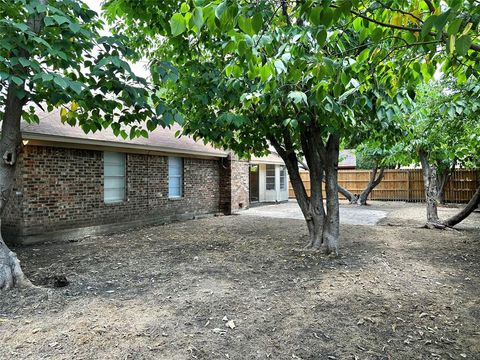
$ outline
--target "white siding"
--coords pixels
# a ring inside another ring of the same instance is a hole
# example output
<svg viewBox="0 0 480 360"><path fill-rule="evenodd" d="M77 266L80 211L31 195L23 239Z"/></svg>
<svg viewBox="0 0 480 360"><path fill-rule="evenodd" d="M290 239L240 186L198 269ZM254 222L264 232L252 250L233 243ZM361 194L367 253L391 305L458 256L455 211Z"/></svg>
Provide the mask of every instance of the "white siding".
<svg viewBox="0 0 480 360"><path fill-rule="evenodd" d="M259 202L269 202L284 201L288 200L288 173L285 168L285 185L284 189L281 189L280 184L280 176L282 167L279 165L274 165L275 173L275 185L273 189L267 189L267 164L259 164Z"/></svg>

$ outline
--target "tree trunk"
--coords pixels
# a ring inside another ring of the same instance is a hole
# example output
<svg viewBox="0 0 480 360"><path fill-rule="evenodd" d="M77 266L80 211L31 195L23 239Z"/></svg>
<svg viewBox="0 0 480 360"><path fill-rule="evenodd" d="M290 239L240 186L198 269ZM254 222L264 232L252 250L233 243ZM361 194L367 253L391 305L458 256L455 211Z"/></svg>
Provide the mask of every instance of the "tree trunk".
<svg viewBox="0 0 480 360"><path fill-rule="evenodd" d="M466 218L479 206L480 202L480 186L479 186L476 191L474 195L467 205L466 205L464 209L462 210L457 214L449 218L442 223L446 226L451 227L452 227L464 220Z"/></svg>
<svg viewBox="0 0 480 360"><path fill-rule="evenodd" d="M10 289L14 287L28 287L32 285L28 279L24 275L22 271L20 266L20 262L17 257L16 254L9 250L0 235L0 290L6 290Z"/></svg>
<svg viewBox="0 0 480 360"><path fill-rule="evenodd" d="M438 191L437 182L437 170L435 166L430 166L428 162L428 154L423 150L419 150L419 156L421 161L425 192L427 208L427 227L436 227L440 225L440 220L438 216L437 203L437 189Z"/></svg>
<svg viewBox="0 0 480 360"><path fill-rule="evenodd" d="M323 151L324 157L323 155L325 169L326 181L326 210L327 208L322 238L325 248L327 254L333 253L337 255L338 251L339 225L339 208L338 185L338 168L339 146L339 135L331 134Z"/></svg>
<svg viewBox="0 0 480 360"><path fill-rule="evenodd" d="M21 152L22 144L20 125L23 108L27 101L27 95L20 99L17 94L20 91L24 94L25 81L20 86L11 81L7 91L6 102L4 105L4 118L2 122L0 145L0 220L2 216L14 184L15 178L15 172L18 156ZM31 282L25 277L20 267L20 263L15 254L9 250L0 233L0 290L13 287L32 286ZM39 34L44 25L44 21L45 13L37 13L28 18L27 25L32 32ZM24 68L19 64L15 68L18 73L25 77L27 74ZM18 51L21 56L28 59L30 55L29 51L22 49ZM48 0L38 0L42 4L46 4Z"/></svg>
<svg viewBox="0 0 480 360"><path fill-rule="evenodd" d="M358 200L358 196L357 195L350 192L350 191L343 187L339 184L337 184L338 188L338 192L339 192L348 200L350 204L356 204Z"/></svg>
<svg viewBox="0 0 480 360"><path fill-rule="evenodd" d="M368 197L371 192L382 180L384 176L384 170L382 167L379 172L378 171L378 167L377 169L376 165L372 171L371 176L369 182L367 186L362 192L359 197L360 206L361 205L367 205L367 201ZM378 172L378 176L377 177L377 172Z"/></svg>
<svg viewBox="0 0 480 360"><path fill-rule="evenodd" d="M275 137L269 137L269 141L274 147L276 151L283 160L287 168L294 193L298 204L306 221L309 234L309 241L306 247L313 247L320 243L323 225L324 212L323 205L313 204L310 196L308 196L299 172L298 162L290 135L287 130L283 132L284 147L277 141ZM317 194L315 183L312 183L313 194ZM321 193L321 183L320 185L320 195Z"/></svg>
<svg viewBox="0 0 480 360"><path fill-rule="evenodd" d="M338 184L338 191L348 200L350 204L356 204L358 200L358 195L352 193L347 189ZM299 160L299 164L301 165L304 170L310 171L310 170L307 164L302 161ZM322 180L325 184L325 179L323 176Z"/></svg>
<svg viewBox="0 0 480 360"><path fill-rule="evenodd" d="M437 203L440 204L445 204L445 188L451 176L455 170L456 163L455 159L452 164L451 168L448 168L441 172L437 172Z"/></svg>
<svg viewBox="0 0 480 360"><path fill-rule="evenodd" d="M4 119L3 118L0 145L0 154L2 157L0 160L0 219L2 216L13 187L15 179L15 170L18 156L20 153L22 144L21 140L20 123L24 101L18 98L16 94L20 88L13 83L10 83L7 94ZM15 286L32 285L24 276L15 253L11 252L6 245L0 234L0 289L8 289Z"/></svg>
<svg viewBox="0 0 480 360"><path fill-rule="evenodd" d="M302 148L304 154L309 168L309 172L311 188L311 192L308 213L312 226L310 230L310 243L306 246L318 249L322 246L322 234L325 212L323 205L322 185L323 173L323 165L317 150L315 148L314 133L309 127L302 132L300 137Z"/></svg>

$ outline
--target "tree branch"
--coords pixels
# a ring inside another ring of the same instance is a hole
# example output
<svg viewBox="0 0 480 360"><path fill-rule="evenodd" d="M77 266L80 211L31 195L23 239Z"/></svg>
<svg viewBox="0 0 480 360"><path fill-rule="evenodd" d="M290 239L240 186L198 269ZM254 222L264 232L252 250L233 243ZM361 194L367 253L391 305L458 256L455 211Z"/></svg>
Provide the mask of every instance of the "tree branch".
<svg viewBox="0 0 480 360"><path fill-rule="evenodd" d="M393 29L406 31L413 32L421 32L422 29L418 27L410 27L392 24L387 23L380 21L354 10L350 10L351 13L363 19L367 20L380 26ZM480 52L480 44L471 43L470 48L471 49L477 52ZM429 4L433 7L429 10L435 12L435 9L430 1L426 1L427 5ZM333 4L329 6L333 8L338 8L338 6ZM429 32L430 35L435 36L438 35L433 32ZM444 38L442 35L442 39Z"/></svg>
<svg viewBox="0 0 480 360"><path fill-rule="evenodd" d="M436 10L433 4L430 0L425 0L425 2L428 7L431 14L434 14Z"/></svg>

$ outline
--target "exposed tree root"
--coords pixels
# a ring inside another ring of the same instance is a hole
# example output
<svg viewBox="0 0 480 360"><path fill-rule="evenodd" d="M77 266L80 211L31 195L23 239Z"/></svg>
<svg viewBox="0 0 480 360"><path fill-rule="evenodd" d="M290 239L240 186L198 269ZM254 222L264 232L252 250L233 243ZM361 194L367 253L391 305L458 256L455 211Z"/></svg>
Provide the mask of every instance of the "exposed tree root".
<svg viewBox="0 0 480 360"><path fill-rule="evenodd" d="M11 251L2 243L0 243L0 290L6 290L10 289L14 287L25 288L30 288L35 287L25 276L20 266L20 262L17 257L15 253Z"/></svg>
<svg viewBox="0 0 480 360"><path fill-rule="evenodd" d="M452 227L444 224L442 223L428 222L424 225L420 227L422 228L433 229L446 230L455 231L457 230Z"/></svg>

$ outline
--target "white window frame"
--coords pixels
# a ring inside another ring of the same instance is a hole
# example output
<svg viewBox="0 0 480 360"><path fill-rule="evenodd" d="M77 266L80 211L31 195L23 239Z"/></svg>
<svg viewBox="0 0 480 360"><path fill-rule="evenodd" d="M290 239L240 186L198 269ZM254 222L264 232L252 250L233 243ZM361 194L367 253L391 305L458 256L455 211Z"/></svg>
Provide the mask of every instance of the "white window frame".
<svg viewBox="0 0 480 360"><path fill-rule="evenodd" d="M104 203L110 204L115 203L120 203L126 201L126 153L109 152L105 152L103 157L104 161ZM120 197L112 198L106 198L107 190L111 190L113 189L119 189L123 190ZM123 167L121 174L115 175L108 175L109 171L109 166L119 166ZM121 180L123 186L117 187L113 187L109 186L109 180L114 180L112 179Z"/></svg>
<svg viewBox="0 0 480 360"><path fill-rule="evenodd" d="M271 164L266 164L265 171L265 188L267 191L276 190L276 166ZM273 186L271 189L269 186L269 179L273 179ZM269 175L269 166L271 170L272 166L273 168L273 175Z"/></svg>
<svg viewBox="0 0 480 360"><path fill-rule="evenodd" d="M282 191L286 190L286 167L284 166L280 166L280 170L279 179L280 190Z"/></svg>
<svg viewBox="0 0 480 360"><path fill-rule="evenodd" d="M168 197L171 199L178 199L184 197L184 159L181 157L168 157ZM180 182L179 193L172 194L171 181L174 179L180 179L179 184ZM180 169L180 171L173 172L174 168Z"/></svg>

